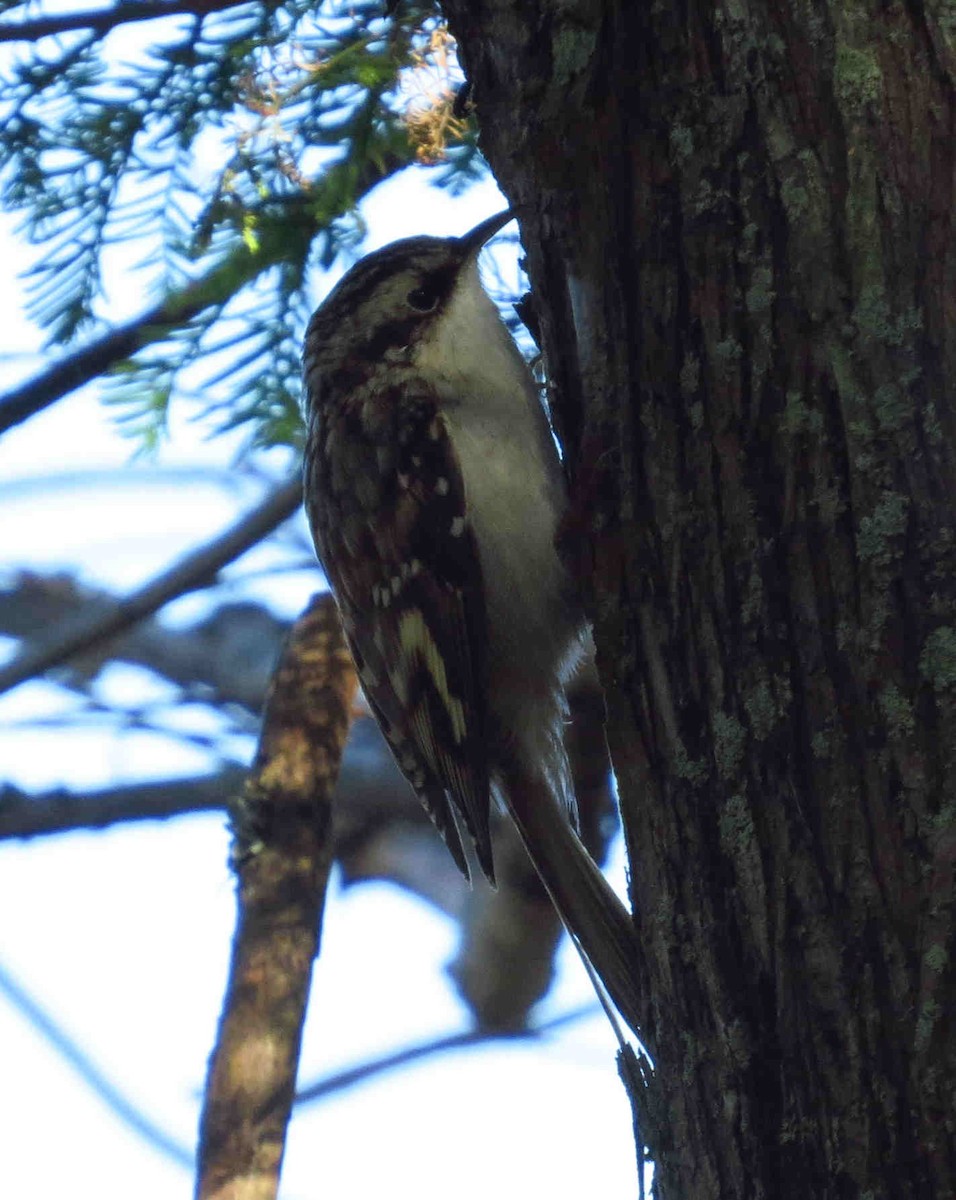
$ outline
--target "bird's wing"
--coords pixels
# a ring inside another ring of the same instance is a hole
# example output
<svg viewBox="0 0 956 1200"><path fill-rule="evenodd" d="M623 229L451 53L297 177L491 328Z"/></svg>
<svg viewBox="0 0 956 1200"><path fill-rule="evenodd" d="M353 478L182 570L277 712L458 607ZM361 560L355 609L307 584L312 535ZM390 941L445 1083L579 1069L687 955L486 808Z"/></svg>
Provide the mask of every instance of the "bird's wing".
<svg viewBox="0 0 956 1200"><path fill-rule="evenodd" d="M490 799L485 730L485 695L479 664L484 661L485 613L481 567L474 533L469 525L462 473L444 421L432 397L425 394L413 401L405 390L401 397L379 396L327 416L324 427L314 432L307 453L307 472L321 470L321 506L313 501L309 478L310 518L367 696L400 765L463 871L468 872L448 797L473 842L481 869L494 880L489 827Z"/></svg>

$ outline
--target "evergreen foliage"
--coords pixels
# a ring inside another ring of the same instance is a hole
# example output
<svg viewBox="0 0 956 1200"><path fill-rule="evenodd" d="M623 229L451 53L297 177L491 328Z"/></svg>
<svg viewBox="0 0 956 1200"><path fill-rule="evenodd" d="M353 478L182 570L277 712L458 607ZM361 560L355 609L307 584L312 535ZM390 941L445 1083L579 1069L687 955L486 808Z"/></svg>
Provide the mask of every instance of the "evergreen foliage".
<svg viewBox="0 0 956 1200"><path fill-rule="evenodd" d="M69 347L73 358L0 401L26 415L101 373L112 375L107 394L125 425L150 449L162 438L172 398L187 400L222 428L248 426L251 445L294 444L299 440L300 346L309 308L308 273L351 251L363 235L355 206L372 187L417 161L443 162L435 182L458 187L483 171L470 125L453 112L457 77L453 50L434 2L408 3L387 14L379 0L317 5L305 1L120 0L104 10L32 18L25 4L0 9L0 41L14 43L0 59L0 176L3 206L23 213L22 231L44 251L29 280L31 314L48 331L48 344ZM109 276L118 248L132 240L149 251L140 273L151 300L130 324L110 319Z"/></svg>

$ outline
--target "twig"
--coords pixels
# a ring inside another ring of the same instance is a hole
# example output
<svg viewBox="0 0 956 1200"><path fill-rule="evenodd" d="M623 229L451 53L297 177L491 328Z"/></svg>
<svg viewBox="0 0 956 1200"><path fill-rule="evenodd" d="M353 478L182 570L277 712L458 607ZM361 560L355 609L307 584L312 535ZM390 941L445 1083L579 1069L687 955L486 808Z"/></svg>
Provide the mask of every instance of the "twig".
<svg viewBox="0 0 956 1200"><path fill-rule="evenodd" d="M275 1200L292 1101L313 959L317 952L322 909L331 858L331 799L358 684L330 595L315 599L296 625L280 662L266 707L262 736L252 774L234 818L239 882L238 917L225 1002L209 1072L200 1127L199 1167L196 1194L199 1200Z"/></svg>
<svg viewBox="0 0 956 1200"><path fill-rule="evenodd" d="M384 1055L378 1058L341 1071L303 1087L296 1095L295 1104L300 1105L321 1101L332 1095L363 1083L378 1075L439 1054L499 1041L528 1041L535 1040L568 1024L573 1023L600 1012L599 1005L589 1003L552 1018L534 1027L497 1031L476 1029L439 1038Z"/></svg>
<svg viewBox="0 0 956 1200"><path fill-rule="evenodd" d="M52 1047L115 1116L151 1145L181 1166L192 1167L193 1153L163 1130L116 1087L75 1042L0 963L0 990L29 1023Z"/></svg>
<svg viewBox="0 0 956 1200"><path fill-rule="evenodd" d="M51 642L25 651L0 671L0 693L7 691L128 628L175 598L212 582L220 570L270 533L296 510L301 498L301 484L297 475L279 487L251 511L215 539L186 555L177 563L115 606L112 612L91 620L82 614Z"/></svg>

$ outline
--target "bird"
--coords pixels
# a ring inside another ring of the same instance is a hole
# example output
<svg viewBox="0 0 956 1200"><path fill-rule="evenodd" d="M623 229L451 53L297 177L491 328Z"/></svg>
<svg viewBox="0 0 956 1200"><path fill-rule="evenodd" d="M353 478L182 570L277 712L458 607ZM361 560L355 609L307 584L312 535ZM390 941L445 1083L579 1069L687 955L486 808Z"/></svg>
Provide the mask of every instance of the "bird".
<svg viewBox="0 0 956 1200"><path fill-rule="evenodd" d="M496 880L489 820L496 795L511 816L542 882L569 932L625 1020L638 1033L638 983L634 922L575 832L575 799L564 741L567 684L589 649L590 631L576 588L554 544L569 501L562 466L535 379L480 280L477 255L488 240L514 217L510 210L491 216L461 237L419 236L398 240L365 256L347 272L310 319L304 343L303 368L307 431L304 459L305 506L318 556L332 589L365 695L398 763L467 879L472 858L493 886Z"/></svg>

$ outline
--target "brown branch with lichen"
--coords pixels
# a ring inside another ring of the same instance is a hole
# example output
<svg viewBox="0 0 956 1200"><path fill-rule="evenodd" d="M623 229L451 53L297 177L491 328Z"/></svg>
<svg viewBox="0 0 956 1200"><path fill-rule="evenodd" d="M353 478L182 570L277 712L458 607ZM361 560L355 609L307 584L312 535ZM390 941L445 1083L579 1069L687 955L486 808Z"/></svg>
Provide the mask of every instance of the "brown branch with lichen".
<svg viewBox="0 0 956 1200"><path fill-rule="evenodd" d="M260 742L254 765L234 814L238 883L238 918L225 1001L207 1081L201 1124L196 1195L201 1200L272 1200L276 1195L292 1101L313 959L318 951L320 923L332 852L332 796L358 685L332 599L327 594L315 598L294 626L267 699Z"/></svg>

